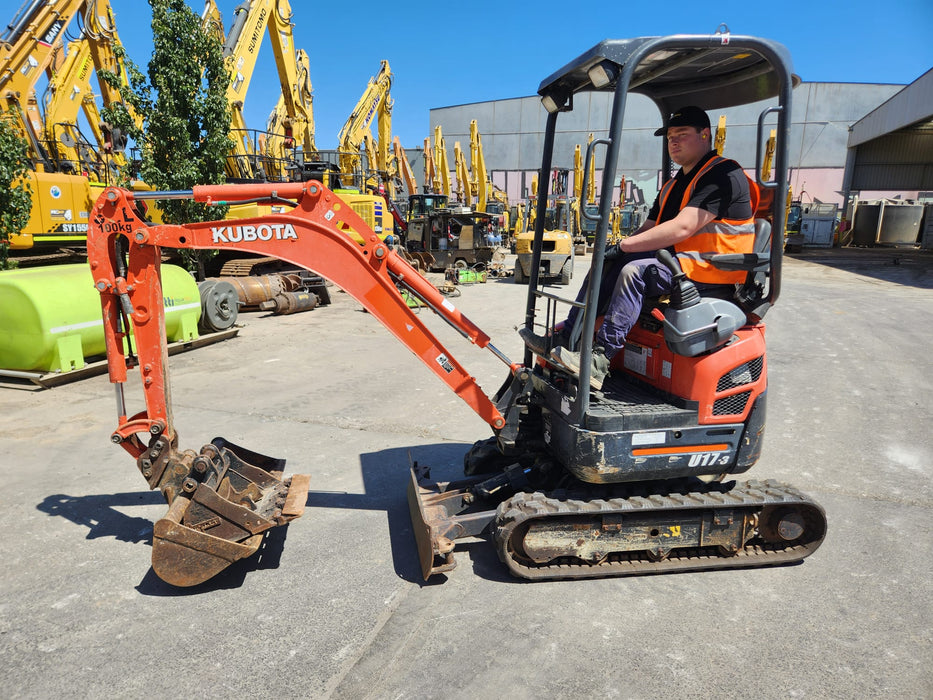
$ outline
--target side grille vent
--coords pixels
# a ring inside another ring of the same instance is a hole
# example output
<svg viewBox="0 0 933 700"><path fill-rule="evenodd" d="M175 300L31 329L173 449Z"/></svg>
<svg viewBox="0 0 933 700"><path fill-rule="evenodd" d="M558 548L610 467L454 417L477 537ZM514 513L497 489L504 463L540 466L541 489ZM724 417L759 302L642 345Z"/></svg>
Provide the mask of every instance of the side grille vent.
<svg viewBox="0 0 933 700"><path fill-rule="evenodd" d="M716 400L713 405L713 415L717 416L732 415L739 415L743 413L750 397L752 391L747 391L741 393L729 396Z"/></svg>
<svg viewBox="0 0 933 700"><path fill-rule="evenodd" d="M761 376L763 365L763 356L738 366L725 374L719 379L716 389L717 392L720 392L756 382Z"/></svg>

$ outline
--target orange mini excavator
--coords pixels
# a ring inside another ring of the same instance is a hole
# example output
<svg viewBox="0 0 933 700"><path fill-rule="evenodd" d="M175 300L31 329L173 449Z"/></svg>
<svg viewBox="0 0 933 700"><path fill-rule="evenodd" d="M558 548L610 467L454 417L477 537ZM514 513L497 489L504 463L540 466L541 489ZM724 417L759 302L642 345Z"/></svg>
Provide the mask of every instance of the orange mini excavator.
<svg viewBox="0 0 933 700"><path fill-rule="evenodd" d="M179 449L171 412L160 268L162 248L227 249L277 257L320 274L348 292L490 425L492 436L475 444L465 457L465 479L455 482L434 482L424 466L412 466L408 498L424 577L453 569L456 540L476 536L491 539L511 573L528 579L555 579L756 566L799 561L818 548L827 531L823 508L793 487L772 481L735 482L728 477L749 470L759 458L764 431L767 376L763 316L779 297L782 241L769 233L784 228L791 92L795 79L784 47L766 40L721 32L708 36L654 37L602 42L542 82L539 92L548 115L539 181L547 186L558 116L573 109L574 95L599 90L613 94L609 136L588 146L587 165L598 147L605 147L604 174L617 172L626 99L631 91L649 97L665 117L685 103L713 110L767 100L759 118L758 141L762 145L765 119L774 114L778 131L775 180L761 180L761 147L755 175L773 207L759 213L756 253L712 256L712 264L745 274L728 298L703 298L668 255L677 283L669 299L652 300L599 390L590 388L589 370L615 178L604 176L595 226L590 292L583 303L555 296L538 283L547 191L540 197L524 327L552 327L559 305L578 303L583 310L571 336L582 357L580 377L569 373L536 347L514 363L321 182L195 187L192 191L139 193L108 187L95 204L88 243L94 282L101 295L111 381L116 385L120 418L112 439L134 457L145 480L164 494L170 510L154 527L153 568L162 579L179 587L200 583L257 549L265 531L299 516L305 506L308 477L283 478L284 463L217 439L197 452ZM176 197L206 202L262 201L286 206L287 212L253 219L153 226L138 218L135 199ZM509 368L506 380L491 399L407 305L413 295L473 343L494 353ZM132 367L140 369L146 409L138 415L126 416L123 386ZM661 172L670 173L669 156L663 150Z"/></svg>

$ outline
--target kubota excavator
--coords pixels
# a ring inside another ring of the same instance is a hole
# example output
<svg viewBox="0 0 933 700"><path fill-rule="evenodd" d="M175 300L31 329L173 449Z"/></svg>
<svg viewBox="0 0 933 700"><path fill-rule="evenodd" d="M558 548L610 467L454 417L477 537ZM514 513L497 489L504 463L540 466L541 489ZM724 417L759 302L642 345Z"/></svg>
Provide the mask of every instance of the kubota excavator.
<svg viewBox="0 0 933 700"><path fill-rule="evenodd" d="M712 256L714 265L747 273L728 298L701 297L670 255L658 255L676 274L669 301L652 300L600 390L590 389L590 366L614 177L603 177L589 292L570 338L583 357L577 377L529 346L520 361L509 360L483 333L373 232L356 241L343 230L365 231L361 217L320 182L195 187L191 192L137 193L109 187L94 206L88 258L102 303L111 381L116 385L119 419L111 440L130 452L151 488L160 488L170 508L153 530L153 570L168 583L181 586L198 584L258 548L264 531L298 517L305 505L308 477L282 478L284 462L242 449L219 438L199 451L181 450L172 417L159 269L162 247L231 249L279 257L317 272L346 290L490 425L494 436L476 443L465 458L465 480L434 482L425 466L412 465L408 496L424 578L453 569L456 540L476 536L492 539L502 560L515 575L530 579L559 579L767 565L803 560L821 544L827 528L823 508L795 488L773 481L736 483L727 477L749 470L760 456L764 427L767 369L762 316L779 299L782 237L770 237L768 224L783 231L792 75L786 49L768 40L720 33L709 36L654 37L602 42L542 82L538 92L548 113L541 167L534 256L541 256L549 174L558 115L571 110L575 94L602 89L614 93L609 135L588 145L587 161L601 145L606 151L604 174L617 172L626 96L636 91L653 100L664 118L686 101L708 110L778 98L759 116L759 140L769 114L777 118L776 179L762 182L759 162L754 170L760 187L775 190L774 206L762 216L756 253ZM252 199L289 203L289 212L248 220L150 226L138 217L134 199L188 197L204 202ZM491 399L405 302L413 294L475 345L489 350L508 367L507 379ZM542 290L533 265L525 310L525 327L552 326L558 304L575 303ZM123 388L130 367L139 367L146 409L127 416ZM662 172L671 172L665 149Z"/></svg>

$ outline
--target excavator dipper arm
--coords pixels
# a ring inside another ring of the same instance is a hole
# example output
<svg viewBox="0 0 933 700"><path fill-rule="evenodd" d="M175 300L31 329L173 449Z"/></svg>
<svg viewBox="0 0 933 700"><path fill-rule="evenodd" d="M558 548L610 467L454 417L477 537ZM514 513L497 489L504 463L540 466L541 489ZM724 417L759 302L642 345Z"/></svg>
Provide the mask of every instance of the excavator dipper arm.
<svg viewBox="0 0 933 700"><path fill-rule="evenodd" d="M497 432L506 425L503 416L474 380L409 308L400 287L419 298L478 347L488 348L516 372L518 368L489 343L490 338L464 316L407 262L384 244L348 206L319 182L204 186L189 192L134 192L108 187L95 205L88 237L88 254L94 282L101 296L110 379L117 387L118 425L111 439L133 455L151 488L160 488L171 508L155 526L152 567L161 578L175 585L194 585L210 578L234 561L258 550L263 531L301 515L309 481L302 474L282 482L283 462L237 447L219 438L198 453L177 450L178 439L172 420L160 264L162 247L193 249L230 249L280 258L329 278L359 302ZM150 226L137 216L134 199L188 198L215 204L248 200L297 203L289 213L250 219ZM139 366L146 410L128 417L123 392L128 368ZM347 233L350 229L361 235L363 244L356 243Z"/></svg>

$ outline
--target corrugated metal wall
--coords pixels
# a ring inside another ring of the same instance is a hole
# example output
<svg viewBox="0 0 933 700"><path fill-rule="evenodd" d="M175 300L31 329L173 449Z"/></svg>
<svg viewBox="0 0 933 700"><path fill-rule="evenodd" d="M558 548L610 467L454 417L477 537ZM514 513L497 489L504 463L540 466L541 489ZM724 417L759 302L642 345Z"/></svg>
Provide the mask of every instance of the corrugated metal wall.
<svg viewBox="0 0 933 700"><path fill-rule="evenodd" d="M902 89L901 85L834 83L803 83L794 91L790 153L792 176L791 185L797 193L805 185L811 197L827 202L841 203L840 191L846 158L848 132L851 125ZM539 168L546 114L537 96L431 109L430 115L431 135L436 125L441 125L450 158L456 141L468 152L470 120L476 119L482 136L487 169L499 172L498 182L507 182L509 195L514 200L525 195L517 184L523 178L506 173L527 173L526 188L532 172ZM649 200L656 195L661 144L652 132L661 124L661 117L651 100L633 93L628 98L619 171L615 174L616 182L623 176L640 186ZM599 139L607 133L611 103L609 94L598 93L575 96L574 112L559 115L553 166L572 168L574 145L586 143L590 131ZM750 169L754 165L757 116L772 102L760 102L723 111L727 119L726 154ZM709 114L715 129L720 112ZM826 177L826 169L839 170L836 177ZM808 168L819 172L819 176L807 177ZM814 190L810 183L819 183L819 190Z"/></svg>
<svg viewBox="0 0 933 700"><path fill-rule="evenodd" d="M852 176L851 189L855 191L876 190L933 190L933 129L920 129L889 134L858 145Z"/></svg>

